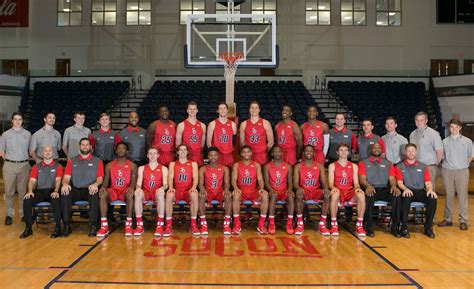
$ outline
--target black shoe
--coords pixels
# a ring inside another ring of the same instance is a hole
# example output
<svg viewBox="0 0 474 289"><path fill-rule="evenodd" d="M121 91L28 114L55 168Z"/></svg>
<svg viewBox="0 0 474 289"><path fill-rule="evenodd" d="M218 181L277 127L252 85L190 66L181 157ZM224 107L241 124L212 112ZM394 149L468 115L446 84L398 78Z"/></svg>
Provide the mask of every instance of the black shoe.
<svg viewBox="0 0 474 289"><path fill-rule="evenodd" d="M23 215L21 218L21 222L25 222L25 217Z"/></svg>
<svg viewBox="0 0 474 289"><path fill-rule="evenodd" d="M61 236L63 237L67 237L72 233L72 229L70 225L66 225L65 224L64 229Z"/></svg>
<svg viewBox="0 0 474 289"><path fill-rule="evenodd" d="M369 227L367 227L366 230L366 236L370 237L374 237L375 235L375 234L371 226Z"/></svg>
<svg viewBox="0 0 474 289"><path fill-rule="evenodd" d="M430 238L435 238L435 235L432 229L433 228L425 228L424 233L424 234Z"/></svg>
<svg viewBox="0 0 474 289"><path fill-rule="evenodd" d="M61 227L60 225L57 225L55 228L54 232L50 235L50 238L56 238L62 236Z"/></svg>
<svg viewBox="0 0 474 289"><path fill-rule="evenodd" d="M91 225L90 228L88 236L90 237L94 237L96 236L97 228L95 225Z"/></svg>
<svg viewBox="0 0 474 289"><path fill-rule="evenodd" d="M460 230L468 230L468 226L467 223L463 222L461 222L460 225Z"/></svg>
<svg viewBox="0 0 474 289"><path fill-rule="evenodd" d="M402 229L402 231L400 233L401 237L406 238L410 238L410 234L408 230L409 229Z"/></svg>
<svg viewBox="0 0 474 289"><path fill-rule="evenodd" d="M402 237L401 236L400 232L397 227L393 227L390 229L390 233L395 237L398 238Z"/></svg>
<svg viewBox="0 0 474 289"><path fill-rule="evenodd" d="M33 234L31 226L30 228L26 228L20 236L20 239L26 238Z"/></svg>
<svg viewBox="0 0 474 289"><path fill-rule="evenodd" d="M12 225L12 217L8 216L5 218L5 220L4 224L8 226L8 225Z"/></svg>

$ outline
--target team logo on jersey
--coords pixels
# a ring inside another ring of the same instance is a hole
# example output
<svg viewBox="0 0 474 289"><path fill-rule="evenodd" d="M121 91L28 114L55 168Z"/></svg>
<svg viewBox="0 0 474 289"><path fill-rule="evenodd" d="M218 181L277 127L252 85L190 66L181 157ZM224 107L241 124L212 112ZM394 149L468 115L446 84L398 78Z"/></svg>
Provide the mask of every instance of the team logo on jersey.
<svg viewBox="0 0 474 289"><path fill-rule="evenodd" d="M191 132L190 139L190 143L193 144L197 144L198 142L198 138L196 129L193 127Z"/></svg>
<svg viewBox="0 0 474 289"><path fill-rule="evenodd" d="M164 132L165 135L169 135L170 134L168 129L165 129Z"/></svg>
<svg viewBox="0 0 474 289"><path fill-rule="evenodd" d="M283 131L282 129L281 134L279 138L279 144L285 144L286 142L286 134L284 130Z"/></svg>
<svg viewBox="0 0 474 289"><path fill-rule="evenodd" d="M120 170L117 171L116 186L117 186L119 187L124 186L125 182L125 178L123 176L123 172Z"/></svg>
<svg viewBox="0 0 474 289"><path fill-rule="evenodd" d="M251 132L250 139L250 143L251 143L255 144L259 142L259 137L261 137L257 134L257 130L254 128L253 127Z"/></svg>
<svg viewBox="0 0 474 289"><path fill-rule="evenodd" d="M304 186L307 187L314 187L316 183L316 181L317 180L313 179L313 174L311 172L307 172L306 174L307 178L304 182Z"/></svg>
<svg viewBox="0 0 474 289"><path fill-rule="evenodd" d="M341 174L342 176L340 182L341 185L347 185L348 181L348 175L346 171L344 169Z"/></svg>
<svg viewBox="0 0 474 289"><path fill-rule="evenodd" d="M217 175L214 173L212 173L211 176L211 188L213 188L213 189L217 188L218 182Z"/></svg>
<svg viewBox="0 0 474 289"><path fill-rule="evenodd" d="M149 185L150 188L154 188L155 184L155 176L152 174L150 174L150 178Z"/></svg>
<svg viewBox="0 0 474 289"><path fill-rule="evenodd" d="M279 170L278 169L275 173L276 178L275 185L277 187L279 187L281 183L281 174Z"/></svg>
<svg viewBox="0 0 474 289"><path fill-rule="evenodd" d="M221 135L219 137L219 143L228 143L229 141L229 135L228 137L227 132L223 127L221 130Z"/></svg>
<svg viewBox="0 0 474 289"><path fill-rule="evenodd" d="M244 178L243 176L241 183L242 181L242 185L243 184L249 185L252 184L253 180L253 179L250 175L250 171L249 173L248 169L245 169L244 174Z"/></svg>

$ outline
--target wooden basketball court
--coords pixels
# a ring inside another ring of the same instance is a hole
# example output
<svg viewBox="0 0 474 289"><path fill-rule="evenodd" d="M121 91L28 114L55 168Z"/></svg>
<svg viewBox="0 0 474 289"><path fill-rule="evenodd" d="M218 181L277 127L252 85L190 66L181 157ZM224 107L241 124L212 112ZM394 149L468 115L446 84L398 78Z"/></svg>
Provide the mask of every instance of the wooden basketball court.
<svg viewBox="0 0 474 289"><path fill-rule="evenodd" d="M261 236L256 231L256 222L244 222L241 236L224 237L221 230L222 222L210 224L209 238L193 237L188 233L188 222L174 225L174 237L166 239L154 239L150 227L142 238L124 238L122 226L116 227L110 236L102 240L87 237L87 222L76 222L72 235L67 238L49 239L53 224L34 226L34 235L24 241L18 238L25 226L16 219L11 227L0 225L1 242L0 283L2 288L147 288L153 287L178 288L248 287L253 288L317 287L426 288L472 288L474 281L474 228L461 232L456 225L449 228L435 228L436 239L429 239L422 234L422 226L411 225L411 239L396 239L387 233L385 226L377 226L375 238L358 239L352 231L354 224L341 224L343 228L338 239L324 237L315 232L315 218L306 224L306 229L302 237L285 235L282 222L275 236ZM436 221L441 220L445 197L440 197ZM470 195L470 219L474 211L474 198ZM0 204L0 216L4 216L4 200Z"/></svg>

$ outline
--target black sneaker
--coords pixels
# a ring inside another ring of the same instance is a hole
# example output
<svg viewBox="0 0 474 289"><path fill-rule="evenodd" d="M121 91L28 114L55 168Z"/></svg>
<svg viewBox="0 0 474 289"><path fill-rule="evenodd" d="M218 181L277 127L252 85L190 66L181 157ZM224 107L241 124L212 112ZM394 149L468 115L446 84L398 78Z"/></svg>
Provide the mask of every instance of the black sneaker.
<svg viewBox="0 0 474 289"><path fill-rule="evenodd" d="M410 238L410 234L408 230L409 229L402 229L400 233L401 237L406 238Z"/></svg>
<svg viewBox="0 0 474 289"><path fill-rule="evenodd" d="M62 235L61 226L59 225L58 224L55 228L54 232L50 235L50 238L56 238L61 236Z"/></svg>
<svg viewBox="0 0 474 289"><path fill-rule="evenodd" d="M373 230L372 226L367 226L366 229L366 236L370 237L374 237L375 235L374 231Z"/></svg>
<svg viewBox="0 0 474 289"><path fill-rule="evenodd" d="M26 228L20 236L20 239L23 239L28 237L32 235L33 234L32 229L31 227L27 228Z"/></svg>
<svg viewBox="0 0 474 289"><path fill-rule="evenodd" d="M97 228L95 225L91 225L90 228L88 235L90 237L94 237L96 236Z"/></svg>
<svg viewBox="0 0 474 289"><path fill-rule="evenodd" d="M435 238L435 235L432 229L433 228L425 228L424 233L424 234L430 238Z"/></svg>
<svg viewBox="0 0 474 289"><path fill-rule="evenodd" d="M390 232L394 237L398 238L402 237L401 236L400 232L396 226L392 226L394 227L391 227Z"/></svg>
<svg viewBox="0 0 474 289"><path fill-rule="evenodd" d="M72 229L70 225L68 224L64 226L64 229L61 236L63 237L67 237L68 236L72 233Z"/></svg>
<svg viewBox="0 0 474 289"><path fill-rule="evenodd" d="M4 224L8 226L11 225L12 225L12 217L8 216L5 218L5 220Z"/></svg>

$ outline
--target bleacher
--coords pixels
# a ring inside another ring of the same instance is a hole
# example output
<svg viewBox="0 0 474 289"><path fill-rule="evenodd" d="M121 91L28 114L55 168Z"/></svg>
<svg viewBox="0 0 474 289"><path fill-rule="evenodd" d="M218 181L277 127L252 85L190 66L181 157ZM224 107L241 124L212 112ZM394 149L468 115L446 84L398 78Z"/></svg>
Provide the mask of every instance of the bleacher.
<svg viewBox="0 0 474 289"><path fill-rule="evenodd" d="M217 117L217 104L221 101L225 101L225 93L226 85L225 81L156 81L137 111L141 118L140 125L145 126L157 118L156 112L158 105L167 105L170 110L170 118L176 122L180 122L186 118L186 106L189 101L193 101L197 102L199 110L198 118L206 124ZM251 101L256 100L260 103L262 117L268 120L274 125L281 119L281 108L284 104L288 104L292 106L294 111L293 119L301 124L306 120L306 108L316 103L301 81L237 81L235 85L235 103L237 103L237 114L240 120L248 119L249 115L248 106ZM320 114L318 118L323 119L324 115Z"/></svg>
<svg viewBox="0 0 474 289"><path fill-rule="evenodd" d="M328 89L336 94L336 97L343 101L361 121L366 118L372 119L374 123L374 132L380 135L384 134L384 119L388 116L393 116L397 118L398 122L398 126L397 131L407 137L415 127L413 118L416 113L420 111L428 111L427 100L425 96L425 84L422 82L383 82L379 81L375 82L360 81L330 81L328 84Z"/></svg>
<svg viewBox="0 0 474 289"><path fill-rule="evenodd" d="M62 133L67 127L74 124L73 115L74 111L84 111L86 116L86 121L84 125L87 127L94 127L101 112L108 111L119 99L123 95L128 91L130 84L128 81L66 81L52 82L47 81L43 82L35 82L33 93L31 97L31 106L26 105L22 106L27 120L27 128L33 133L44 125L43 118L43 114L48 111L54 112L56 116L56 123L55 128Z"/></svg>

